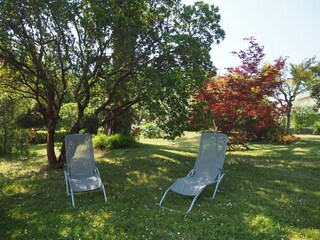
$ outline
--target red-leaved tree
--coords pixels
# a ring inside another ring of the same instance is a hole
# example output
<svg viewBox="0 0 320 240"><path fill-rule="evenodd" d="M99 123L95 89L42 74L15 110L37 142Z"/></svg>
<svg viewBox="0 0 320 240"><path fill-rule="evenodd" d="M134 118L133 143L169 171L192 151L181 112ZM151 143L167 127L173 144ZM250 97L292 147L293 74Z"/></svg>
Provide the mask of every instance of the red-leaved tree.
<svg viewBox="0 0 320 240"><path fill-rule="evenodd" d="M249 46L246 51L232 52L239 57L242 63L237 68L229 68L226 74L212 78L204 88L197 94L194 97L197 103L191 120L193 126L200 128L207 128L214 123L218 130L227 134L236 133L244 140L252 139L256 138L269 127L276 125L282 110L271 100L274 95L276 89L281 83L278 79L281 70L284 66L286 60L279 58L272 64L261 65L264 58L263 47L256 43L254 37L244 39L249 42ZM201 109L201 114L195 110L196 109Z"/></svg>

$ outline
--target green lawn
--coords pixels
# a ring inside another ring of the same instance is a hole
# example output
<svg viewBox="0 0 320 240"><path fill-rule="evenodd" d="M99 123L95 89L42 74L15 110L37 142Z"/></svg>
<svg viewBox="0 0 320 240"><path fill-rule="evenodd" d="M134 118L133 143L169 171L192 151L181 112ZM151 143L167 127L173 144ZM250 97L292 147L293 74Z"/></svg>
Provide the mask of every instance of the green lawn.
<svg viewBox="0 0 320 240"><path fill-rule="evenodd" d="M102 192L97 192L75 195L76 208L72 207L70 199L66 194L63 171L48 170L44 146L36 146L37 156L20 159L0 159L0 239L170 239L246 239L320 239L320 136L301 135L302 141L289 146L278 146L263 144L250 144L251 151L228 152L224 168L226 175L214 200L209 199L215 186L209 186L198 199L191 213L185 214L161 209L158 204L165 190L174 180L187 174L190 169L186 161L193 164L196 156L199 142L199 134L187 133L185 137L173 141L140 139L140 147L104 152L96 152L97 161L108 196L108 202L104 204ZM186 211L191 199L170 195L167 202Z"/></svg>

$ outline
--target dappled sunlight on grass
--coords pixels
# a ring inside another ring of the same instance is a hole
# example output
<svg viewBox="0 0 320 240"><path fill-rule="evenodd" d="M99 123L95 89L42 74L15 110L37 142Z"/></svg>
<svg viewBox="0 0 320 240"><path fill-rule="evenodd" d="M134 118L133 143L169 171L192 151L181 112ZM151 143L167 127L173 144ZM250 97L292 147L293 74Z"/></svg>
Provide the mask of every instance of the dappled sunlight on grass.
<svg viewBox="0 0 320 240"><path fill-rule="evenodd" d="M192 157L196 158L197 156L197 154L189 151L183 151L164 149L162 150L166 153L172 153L172 154L185 156Z"/></svg>
<svg viewBox="0 0 320 240"><path fill-rule="evenodd" d="M146 173L136 170L137 171L132 171L127 174L128 178L127 177L128 182L132 184L133 185L138 185L145 184L149 182L149 175L146 174Z"/></svg>
<svg viewBox="0 0 320 240"><path fill-rule="evenodd" d="M272 231L275 227L275 224L271 218L262 214L258 214L258 215L252 217L251 219L247 219L248 222L251 228L255 229L256 232L270 234L270 237L274 237L272 235Z"/></svg>
<svg viewBox="0 0 320 240"><path fill-rule="evenodd" d="M45 156L46 154L46 144L38 144L36 145L32 145L32 152L38 156Z"/></svg>
<svg viewBox="0 0 320 240"><path fill-rule="evenodd" d="M2 239L162 239L217 239L221 240L238 239L320 239L320 208L319 204L320 194L319 182L320 176L320 167L319 136L303 136L300 142L287 146L278 146L251 142L249 151L228 152L224 168L226 174L220 185L218 193L214 200L209 199L214 189L214 184L207 187L199 197L191 213L187 215L164 210L159 207L159 202L165 190L178 178L186 175L190 169L188 162L193 166L198 150L200 133L187 133L184 137L171 141L156 139L142 139L140 145L132 148L107 151L95 150L98 167L107 192L109 202L105 203L101 192L75 194L76 209L72 207L70 198L66 194L63 170L48 170L44 146L33 146L38 155L25 158L9 160L0 159L0 219L0 235ZM191 198L173 195L167 199L182 210L188 209Z"/></svg>
<svg viewBox="0 0 320 240"><path fill-rule="evenodd" d="M12 195L25 193L29 190L26 187L20 184L15 183L15 184L8 185L2 189L2 192L3 194Z"/></svg>
<svg viewBox="0 0 320 240"><path fill-rule="evenodd" d="M80 238L82 237L91 239L92 238L100 236L105 232L105 228L108 224L108 220L113 217L113 213L101 210L95 211L82 210L75 213L69 212L71 213L66 213L61 215L60 220L62 225L65 224L65 227L63 227L59 230L59 234L66 239L75 238L75 237ZM86 233L82 232L83 228L83 224L85 224L87 228L92 229Z"/></svg>
<svg viewBox="0 0 320 240"><path fill-rule="evenodd" d="M177 163L179 162L174 159L164 155L160 154L155 154L151 156L154 158L156 158L169 161L176 163Z"/></svg>

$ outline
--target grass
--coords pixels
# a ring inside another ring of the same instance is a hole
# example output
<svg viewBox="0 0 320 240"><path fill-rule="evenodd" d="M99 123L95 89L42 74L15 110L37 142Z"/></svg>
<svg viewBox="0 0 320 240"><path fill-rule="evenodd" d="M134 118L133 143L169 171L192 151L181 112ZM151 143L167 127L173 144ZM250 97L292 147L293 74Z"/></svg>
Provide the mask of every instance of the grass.
<svg viewBox="0 0 320 240"><path fill-rule="evenodd" d="M209 199L215 186L207 187L197 201L191 213L187 215L162 209L157 205L167 187L176 179L187 174L190 169L186 161L193 164L198 151L199 135L194 133L187 133L185 137L173 141L142 139L139 147L95 153L101 175L108 194L108 202L104 204L102 192L77 194L75 198L76 208L72 207L71 202L65 191L63 170L49 170L43 145L34 146L35 155L27 158L13 159L0 159L0 239L212 239L320 239L320 153L319 148L320 136L301 135L302 141L289 146L278 146L254 143L250 145L251 151L228 152L224 168L226 175L214 200ZM191 199L170 195L166 204L174 205L182 210L187 209Z"/></svg>

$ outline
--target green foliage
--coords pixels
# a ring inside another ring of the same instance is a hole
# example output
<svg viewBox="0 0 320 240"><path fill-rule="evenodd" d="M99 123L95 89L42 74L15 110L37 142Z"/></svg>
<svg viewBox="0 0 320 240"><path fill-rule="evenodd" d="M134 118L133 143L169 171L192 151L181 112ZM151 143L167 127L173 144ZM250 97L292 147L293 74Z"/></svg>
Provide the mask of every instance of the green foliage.
<svg viewBox="0 0 320 240"><path fill-rule="evenodd" d="M33 144L43 144L47 142L47 131L45 130L38 130L32 135L32 139L31 137L30 142ZM67 134L68 133L64 130L59 130L55 132L55 142L63 142L65 137Z"/></svg>
<svg viewBox="0 0 320 240"><path fill-rule="evenodd" d="M77 118L77 104L73 102L69 103L66 103L62 105L60 112L60 118L57 125L57 129L63 129L67 131L70 129L75 122Z"/></svg>
<svg viewBox="0 0 320 240"><path fill-rule="evenodd" d="M18 127L27 129L30 128L40 128L44 126L44 122L42 116L36 113L26 112L28 113L23 113L16 117L15 122L16 123Z"/></svg>
<svg viewBox="0 0 320 240"><path fill-rule="evenodd" d="M107 138L108 138L105 134L99 133L97 135L93 136L93 144L95 148L102 149L107 149L108 145L107 147Z"/></svg>
<svg viewBox="0 0 320 240"><path fill-rule="evenodd" d="M305 128L312 127L320 118L320 113L314 112L314 110L313 109L309 107L304 107L306 108L295 109L292 113L292 119L297 133L298 132L299 134L299 131Z"/></svg>
<svg viewBox="0 0 320 240"><path fill-rule="evenodd" d="M309 70L312 65L313 61L312 59L308 59L299 64L290 64L289 66L288 73L290 73L290 78L283 79L283 76L286 76L285 72L279 78L280 83L281 81L281 86L277 90L274 98L277 99L280 104L284 108L284 112L286 112L286 120L287 118L286 125L287 131L290 131L291 125L291 119L290 121L291 116L292 108L294 100L300 95L306 92L307 87L313 80L312 71Z"/></svg>
<svg viewBox="0 0 320 240"><path fill-rule="evenodd" d="M296 142L300 140L301 139L297 137L292 134L289 134L284 126L277 125L267 129L265 136L265 140L269 143L274 144L291 144Z"/></svg>
<svg viewBox="0 0 320 240"><path fill-rule="evenodd" d="M320 135L320 121L316 121L313 125L312 127L313 133L313 134L318 135Z"/></svg>
<svg viewBox="0 0 320 240"><path fill-rule="evenodd" d="M57 127L58 130L63 130L67 131L71 129L71 128L75 123L77 119L77 114L78 112L77 107L77 103L73 102L63 104L60 111L60 118ZM83 117L82 118L80 124L81 129L84 129L84 132L90 133L92 134L96 134L99 127L99 121L98 117L92 114L88 114Z"/></svg>
<svg viewBox="0 0 320 240"><path fill-rule="evenodd" d="M0 130L0 156L3 155L27 155L29 152L29 144L27 131L24 129L19 129L13 124L7 124L1 127Z"/></svg>
<svg viewBox="0 0 320 240"><path fill-rule="evenodd" d="M278 141L279 137L284 135L288 134L288 133L285 127L278 125L274 125L276 126L269 127L265 133L265 135L263 137L267 142L272 143L278 143Z"/></svg>
<svg viewBox="0 0 320 240"><path fill-rule="evenodd" d="M318 109L320 106L320 61L313 58L314 59L310 59L311 66L309 68L312 74L313 79L312 80L308 85L308 89L310 92L311 98L312 96L315 100L316 98L316 102Z"/></svg>
<svg viewBox="0 0 320 240"><path fill-rule="evenodd" d="M151 123L147 123L141 126L141 133L144 137L149 138L161 138L162 134L161 133L161 129L156 125L158 124Z"/></svg>
<svg viewBox="0 0 320 240"><path fill-rule="evenodd" d="M117 134L110 136L107 139L107 144L108 148L114 149L117 148L123 148L132 146L136 144L136 142L135 138L131 136L127 136L120 133L117 133Z"/></svg>
<svg viewBox="0 0 320 240"><path fill-rule="evenodd" d="M97 133L99 126L100 126L98 117L94 115L87 115L83 117L81 121L81 128L85 130L86 133L94 134L98 134Z"/></svg>
<svg viewBox="0 0 320 240"><path fill-rule="evenodd" d="M32 136L32 138L30 140L32 144L43 144L47 142L47 131L45 130L37 130Z"/></svg>
<svg viewBox="0 0 320 240"><path fill-rule="evenodd" d="M51 166L58 165L53 139L55 126L70 131L69 127L73 122L72 131L79 132L81 119L87 112L88 108L93 108L93 114L99 118L101 127L116 120L130 108L139 103L147 108L152 118L165 133L164 137L173 138L182 134L187 125L189 101L191 95L202 85L208 75L215 75L215 69L210 58L211 45L224 39L225 34L220 25L220 16L218 7L202 2L196 2L190 7L177 0L139 1L84 1L18 1L14 0L0 4L0 59L5 63L1 80L10 90L35 101L48 129L48 159ZM71 107L64 112L63 105L69 101L77 104L76 115ZM95 132L95 121L91 121L86 131Z"/></svg>
<svg viewBox="0 0 320 240"><path fill-rule="evenodd" d="M28 149L29 147L27 131L24 129L19 129L15 123L14 119L16 113L20 114L21 105L16 104L12 97L9 97L3 93L0 97L0 155L12 155L21 154L23 155L28 154Z"/></svg>
<svg viewBox="0 0 320 240"><path fill-rule="evenodd" d="M93 137L93 143L94 147L101 149L113 149L122 148L131 147L137 144L137 143L134 137L130 136L127 136L120 133L115 134L110 136L106 136L105 134L100 133Z"/></svg>

